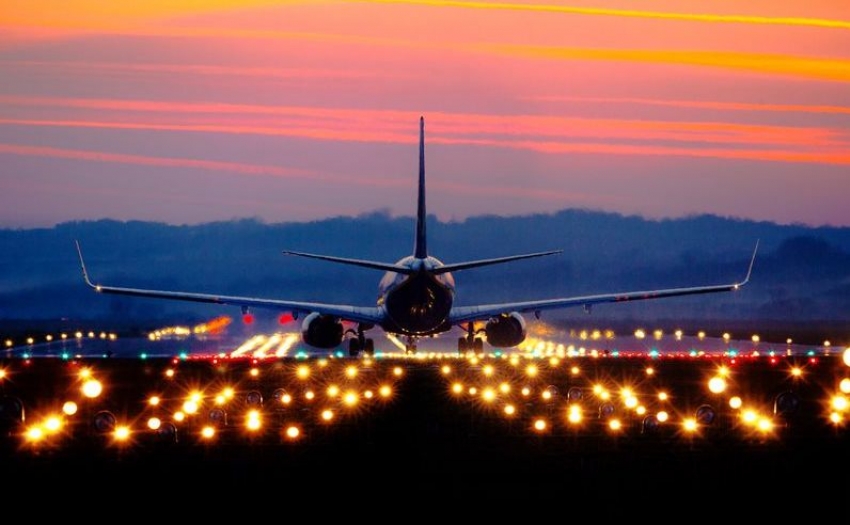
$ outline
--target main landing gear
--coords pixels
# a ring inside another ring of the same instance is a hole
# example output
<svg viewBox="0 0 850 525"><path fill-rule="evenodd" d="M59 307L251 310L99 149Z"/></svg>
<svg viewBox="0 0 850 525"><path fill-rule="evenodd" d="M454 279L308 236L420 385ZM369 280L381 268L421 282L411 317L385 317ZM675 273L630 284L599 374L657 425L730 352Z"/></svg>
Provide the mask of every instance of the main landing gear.
<svg viewBox="0 0 850 525"><path fill-rule="evenodd" d="M356 357L361 351L371 356L374 355L374 340L370 338L365 338L365 330L373 327L369 325L359 324L356 332L352 330L348 330L347 333L351 333L356 336L350 339L349 340L349 355L352 357Z"/></svg>
<svg viewBox="0 0 850 525"><path fill-rule="evenodd" d="M407 336L406 340L406 344L405 353L409 355L415 354L417 350L416 339L411 336Z"/></svg>
<svg viewBox="0 0 850 525"><path fill-rule="evenodd" d="M476 334L483 332L483 330L475 330L474 324L470 322L466 327L467 335L463 336L458 339L458 353L462 354L471 351L475 353L479 353L483 351L483 341L480 337L476 337Z"/></svg>

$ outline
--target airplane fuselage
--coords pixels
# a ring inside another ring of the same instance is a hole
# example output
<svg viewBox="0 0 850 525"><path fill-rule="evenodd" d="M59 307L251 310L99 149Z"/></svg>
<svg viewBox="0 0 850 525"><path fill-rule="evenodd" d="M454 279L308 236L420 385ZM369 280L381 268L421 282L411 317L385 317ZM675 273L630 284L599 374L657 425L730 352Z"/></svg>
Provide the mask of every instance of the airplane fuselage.
<svg viewBox="0 0 850 525"><path fill-rule="evenodd" d="M409 274L394 272L387 272L379 283L378 307L384 309L386 322L382 323L382 328L389 332L409 336L430 335L447 331L451 328L448 318L455 298L455 284L451 273L433 274L432 270L443 266L442 262L433 257L419 258L409 256L400 260L395 264L415 271Z"/></svg>

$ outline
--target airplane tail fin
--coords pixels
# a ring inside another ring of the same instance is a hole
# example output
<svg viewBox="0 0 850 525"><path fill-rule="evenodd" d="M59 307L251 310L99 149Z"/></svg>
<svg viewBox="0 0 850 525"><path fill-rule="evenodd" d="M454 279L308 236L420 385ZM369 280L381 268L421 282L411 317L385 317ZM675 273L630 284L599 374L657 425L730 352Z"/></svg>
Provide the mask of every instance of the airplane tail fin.
<svg viewBox="0 0 850 525"><path fill-rule="evenodd" d="M425 181L424 152L424 117L420 117L420 135L419 158L419 174L418 197L418 204L416 224L416 230L414 246L414 257L421 259L427 258L426 229Z"/></svg>

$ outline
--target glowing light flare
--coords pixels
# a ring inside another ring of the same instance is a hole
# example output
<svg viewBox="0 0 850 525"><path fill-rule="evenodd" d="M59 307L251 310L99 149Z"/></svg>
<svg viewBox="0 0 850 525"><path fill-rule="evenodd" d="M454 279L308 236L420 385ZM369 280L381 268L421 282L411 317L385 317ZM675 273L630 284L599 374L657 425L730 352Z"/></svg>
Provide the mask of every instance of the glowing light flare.
<svg viewBox="0 0 850 525"><path fill-rule="evenodd" d="M662 411L657 412L656 417L660 423L664 423L668 421L669 421L670 417L669 413L665 411L662 410Z"/></svg>
<svg viewBox="0 0 850 525"><path fill-rule="evenodd" d="M129 427L124 425L119 425L114 429L113 437L116 441L120 442L124 442L128 440L131 434L131 431Z"/></svg>
<svg viewBox="0 0 850 525"><path fill-rule="evenodd" d="M493 388L487 387L482 390L481 397L487 403L493 402L497 398L496 392Z"/></svg>
<svg viewBox="0 0 850 525"><path fill-rule="evenodd" d="M539 432L544 432L548 429L548 424L546 420L542 418L536 418L533 422L532 427L534 431Z"/></svg>
<svg viewBox="0 0 850 525"><path fill-rule="evenodd" d="M299 427L294 425L290 425L285 428L284 434L288 439L293 440L297 439L301 435L301 431Z"/></svg>
<svg viewBox="0 0 850 525"><path fill-rule="evenodd" d="M200 434L202 438L206 440L210 440L214 438L216 434L216 431L214 427L210 425L205 425L201 430Z"/></svg>
<svg viewBox="0 0 850 525"><path fill-rule="evenodd" d="M58 416L48 416L45 420L43 424L44 429L49 433L54 433L58 432L61 428L63 424L62 419Z"/></svg>
<svg viewBox="0 0 850 525"><path fill-rule="evenodd" d="M326 409L321 412L321 419L326 422L329 422L334 419L334 414L333 410L329 409Z"/></svg>
<svg viewBox="0 0 850 525"><path fill-rule="evenodd" d="M843 362L846 366L850 367L850 347L849 347L844 350L844 351L842 355Z"/></svg>
<svg viewBox="0 0 850 525"><path fill-rule="evenodd" d="M682 428L685 433L691 434L695 433L698 429L698 422L693 418L687 418L682 421Z"/></svg>
<svg viewBox="0 0 850 525"><path fill-rule="evenodd" d="M178 411L174 413L172 417L174 421L178 422L182 422L185 420L186 416L182 411Z"/></svg>
<svg viewBox="0 0 850 525"><path fill-rule="evenodd" d="M738 396L734 396L729 399L729 407L735 410L739 410L742 407L743 403L742 399Z"/></svg>
<svg viewBox="0 0 850 525"><path fill-rule="evenodd" d="M755 425L758 420L758 416L757 412L751 409L746 410L742 411L740 417L743 422L748 425Z"/></svg>
<svg viewBox="0 0 850 525"><path fill-rule="evenodd" d="M360 399L358 393L354 391L347 391L343 397L343 403L347 406L352 407L358 404Z"/></svg>
<svg viewBox="0 0 850 525"><path fill-rule="evenodd" d="M88 398L92 399L96 398L102 394L103 390L103 386L99 380L93 379L87 379L83 384L81 389L84 396Z"/></svg>
<svg viewBox="0 0 850 525"><path fill-rule="evenodd" d="M259 410L249 410L245 417L245 425L248 430L253 432L257 431L262 427L261 416Z"/></svg>
<svg viewBox="0 0 850 525"><path fill-rule="evenodd" d="M494 372L494 368L492 365L488 364L483 367L482 371L483 375L487 377L491 377L492 376Z"/></svg>
<svg viewBox="0 0 850 525"><path fill-rule="evenodd" d="M68 401L63 404L62 409L63 413L69 416L76 414L78 410L78 404L72 401Z"/></svg>
<svg viewBox="0 0 850 525"><path fill-rule="evenodd" d="M157 406L160 404L161 400L159 396L154 395L154 396L149 397L148 402L149 406Z"/></svg>
<svg viewBox="0 0 850 525"><path fill-rule="evenodd" d="M850 378L845 378L840 381L839 385L839 389L841 392L846 394L850 394Z"/></svg>
<svg viewBox="0 0 850 525"><path fill-rule="evenodd" d="M340 390L338 386L332 384L327 387L326 392L327 397L332 399L340 395Z"/></svg>
<svg viewBox="0 0 850 525"><path fill-rule="evenodd" d="M708 383L708 388L711 393L718 394L723 392L726 390L727 386L726 382L724 378L719 376L715 376L710 379Z"/></svg>
<svg viewBox="0 0 850 525"><path fill-rule="evenodd" d="M399 377L401 377L402 376L404 372L402 368L398 366L394 367L392 372L394 376Z"/></svg>
<svg viewBox="0 0 850 525"><path fill-rule="evenodd" d="M503 410L504 414L507 416L512 416L516 414L516 409L515 405L509 403L504 405Z"/></svg>
<svg viewBox="0 0 850 525"><path fill-rule="evenodd" d="M25 433L25 437L28 442L35 443L40 441L45 438L45 434L44 430L40 427L36 426L31 426Z"/></svg>
<svg viewBox="0 0 850 525"><path fill-rule="evenodd" d="M441 373L446 376L451 374L452 372L452 368L448 365L443 365L441 368Z"/></svg>
<svg viewBox="0 0 850 525"><path fill-rule="evenodd" d="M581 406L576 404L573 404L568 407L567 412L567 421L572 424L579 424L583 418L583 414Z"/></svg>
<svg viewBox="0 0 850 525"><path fill-rule="evenodd" d="M756 421L755 427L760 433L764 434L772 432L774 429L774 424L772 420L766 417L761 417Z"/></svg>
<svg viewBox="0 0 850 525"><path fill-rule="evenodd" d="M623 427L622 421L616 418L612 418L608 420L608 427L610 431L617 432L622 431Z"/></svg>
<svg viewBox="0 0 850 525"><path fill-rule="evenodd" d="M392 394L392 388L388 385L382 385L379 389L379 395L383 398L389 398Z"/></svg>
<svg viewBox="0 0 850 525"><path fill-rule="evenodd" d="M305 365L299 365L296 370L296 376L298 379L305 380L309 378L311 374L311 370L309 366Z"/></svg>
<svg viewBox="0 0 850 525"><path fill-rule="evenodd" d="M534 364L530 364L526 367L525 372L528 377L535 377L538 375L539 371L538 367Z"/></svg>
<svg viewBox="0 0 850 525"><path fill-rule="evenodd" d="M182 410L185 414L192 415L196 414L199 409L199 405L195 400L189 399L184 402L182 406Z"/></svg>
<svg viewBox="0 0 850 525"><path fill-rule="evenodd" d="M836 412L844 412L848 410L848 400L846 396L840 395L836 395L831 398L830 405Z"/></svg>
<svg viewBox="0 0 850 525"><path fill-rule="evenodd" d="M345 373L346 377L350 378L348 379L353 379L357 377L359 372L358 368L355 366L351 365L347 367L346 366Z"/></svg>

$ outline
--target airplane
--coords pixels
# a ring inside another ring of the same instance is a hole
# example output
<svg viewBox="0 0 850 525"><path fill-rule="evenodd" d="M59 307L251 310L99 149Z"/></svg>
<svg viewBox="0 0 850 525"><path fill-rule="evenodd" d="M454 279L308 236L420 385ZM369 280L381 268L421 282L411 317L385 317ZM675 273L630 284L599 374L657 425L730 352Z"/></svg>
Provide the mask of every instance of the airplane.
<svg viewBox="0 0 850 525"><path fill-rule="evenodd" d="M484 338L490 346L497 348L516 347L526 339L527 327L523 314L532 313L539 319L541 311L581 306L589 313L591 305L655 299L668 297L736 291L749 282L758 247L758 240L745 277L742 281L725 284L651 290L464 306L455 305L456 288L452 272L556 254L563 250L556 250L446 264L429 254L426 232L425 158L424 117L420 117L418 194L413 253L393 263L283 250L283 254L381 270L385 273L378 286L379 294L376 305L366 306L208 294L202 293L129 288L96 284L89 278L79 241L75 241L85 283L99 293L115 294L240 306L245 314L252 308L265 308L290 313L295 320L302 315L301 336L304 344L321 349L333 349L342 345L347 335L349 356L354 357L361 353L374 354L374 340L366 336L366 331L378 326L388 334L406 338L406 353L416 353L419 338L437 336L457 326L467 333L458 338L457 348L459 353L473 352L479 353L483 350ZM344 322L358 327L345 329Z"/></svg>

